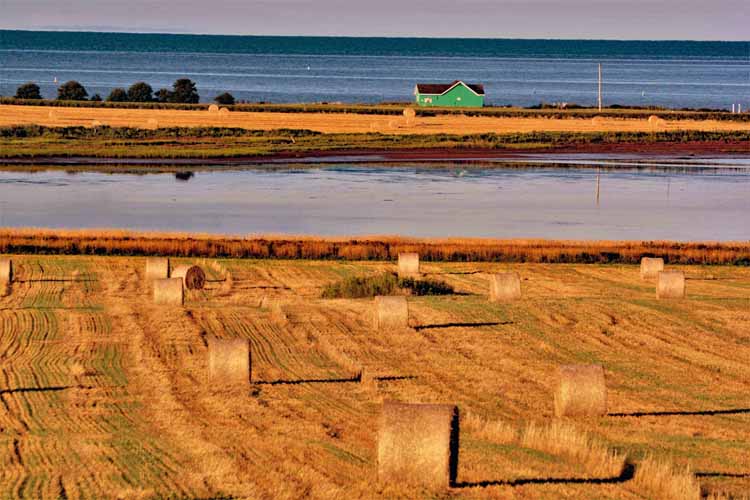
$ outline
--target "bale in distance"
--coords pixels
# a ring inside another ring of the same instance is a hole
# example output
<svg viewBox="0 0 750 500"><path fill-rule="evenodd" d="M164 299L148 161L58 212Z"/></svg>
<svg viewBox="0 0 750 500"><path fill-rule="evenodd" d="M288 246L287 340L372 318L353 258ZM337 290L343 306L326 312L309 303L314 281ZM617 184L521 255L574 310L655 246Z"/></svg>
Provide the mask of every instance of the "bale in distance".
<svg viewBox="0 0 750 500"><path fill-rule="evenodd" d="M145 129L146 128L147 129L153 130L158 129L158 120L154 118L151 118L147 120Z"/></svg>
<svg viewBox="0 0 750 500"><path fill-rule="evenodd" d="M605 376L603 367L599 365L564 365L559 368L558 384L554 396L555 416L560 417L570 416L575 417L605 416L607 412L607 394Z"/></svg>
<svg viewBox="0 0 750 500"><path fill-rule="evenodd" d="M171 277L183 279L185 288L189 290L199 290L204 288L206 279L205 272L199 266L191 265L181 265L174 268L171 272Z"/></svg>
<svg viewBox="0 0 750 500"><path fill-rule="evenodd" d="M377 296L374 300L375 307L374 324L376 330L383 331L408 328L408 303L406 297L402 296Z"/></svg>
<svg viewBox="0 0 750 500"><path fill-rule="evenodd" d="M521 287L519 274L515 272L494 274L490 276L490 285L489 298L490 302L496 302L514 300L521 298Z"/></svg>
<svg viewBox="0 0 750 500"><path fill-rule="evenodd" d="M398 276L401 278L415 278L420 276L420 261L418 253L411 252L407 253L398 253Z"/></svg>
<svg viewBox="0 0 750 500"><path fill-rule="evenodd" d="M231 112L230 111L228 108L222 107L219 110L219 114L223 115L227 115Z"/></svg>
<svg viewBox="0 0 750 500"><path fill-rule="evenodd" d="M246 389L251 380L251 353L249 339L222 339L214 337L208 337L208 356L209 382L212 390L216 391L227 390L239 390Z"/></svg>
<svg viewBox="0 0 750 500"><path fill-rule="evenodd" d="M650 279L656 279L659 273L664 270L664 262L663 258L658 258L642 257L640 264L640 273L641 279L645 280Z"/></svg>
<svg viewBox="0 0 750 500"><path fill-rule="evenodd" d="M149 280L169 278L169 258L148 258L146 262L146 278Z"/></svg>
<svg viewBox="0 0 750 500"><path fill-rule="evenodd" d="M215 104L211 104L208 108L208 112L213 113L218 113L219 111L219 106Z"/></svg>
<svg viewBox="0 0 750 500"><path fill-rule="evenodd" d="M155 304L166 305L183 305L184 301L183 282L182 278L167 278L163 279L157 279L153 281L153 296Z"/></svg>
<svg viewBox="0 0 750 500"><path fill-rule="evenodd" d="M662 271L658 273L657 288L657 299L681 299L685 297L685 279L683 271Z"/></svg>
<svg viewBox="0 0 750 500"><path fill-rule="evenodd" d="M49 110L48 114L48 118L51 120L56 120L58 117L58 112L55 110Z"/></svg>
<svg viewBox="0 0 750 500"><path fill-rule="evenodd" d="M656 115L650 115L648 119L648 123L653 127L657 127L665 125L665 120L660 117Z"/></svg>
<svg viewBox="0 0 750 500"><path fill-rule="evenodd" d="M416 115L416 111L412 108L408 107L410 108L405 108L403 111L403 116L408 119L414 119Z"/></svg>
<svg viewBox="0 0 750 500"><path fill-rule="evenodd" d="M3 258L5 259L0 259L0 283L8 284L12 283L13 279L13 264L11 259Z"/></svg>
<svg viewBox="0 0 750 500"><path fill-rule="evenodd" d="M386 401L383 404L378 433L378 475L381 482L420 484L432 489L445 489L455 482L458 462L459 420L458 408L454 405L444 404L415 404Z"/></svg>

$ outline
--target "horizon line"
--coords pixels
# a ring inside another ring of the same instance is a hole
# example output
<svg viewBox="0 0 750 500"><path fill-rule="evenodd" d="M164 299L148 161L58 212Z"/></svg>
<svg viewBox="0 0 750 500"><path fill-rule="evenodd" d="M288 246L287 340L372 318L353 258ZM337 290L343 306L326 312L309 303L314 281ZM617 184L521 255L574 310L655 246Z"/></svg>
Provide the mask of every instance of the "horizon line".
<svg viewBox="0 0 750 500"><path fill-rule="evenodd" d="M0 31L67 33L89 33L112 34L147 35L194 36L252 37L283 38L345 38L358 39L365 38L388 39L448 39L471 40L518 40L541 41L595 41L618 42L687 42L710 43L750 43L750 40L702 39L690 39L666 38L662 39L646 38L639 39L613 38L593 38L571 37L548 38L532 37L508 37L470 36L441 36L419 35L415 36L399 35L354 35L272 34L211 33L195 32L171 32L158 29L146 31L134 31L88 28L53 28L49 27L43 28L6 28L0 27Z"/></svg>

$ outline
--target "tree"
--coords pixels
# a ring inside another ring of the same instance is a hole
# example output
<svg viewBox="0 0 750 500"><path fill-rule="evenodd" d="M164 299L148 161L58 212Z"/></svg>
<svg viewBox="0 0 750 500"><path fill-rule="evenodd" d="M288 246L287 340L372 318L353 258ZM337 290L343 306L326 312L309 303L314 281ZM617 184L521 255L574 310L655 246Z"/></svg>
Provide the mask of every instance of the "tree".
<svg viewBox="0 0 750 500"><path fill-rule="evenodd" d="M112 102L128 102L128 95L125 89L121 88L114 88L110 93L108 97L107 96L107 101Z"/></svg>
<svg viewBox="0 0 750 500"><path fill-rule="evenodd" d="M42 99L40 91L40 87L36 84L32 82L28 82L18 87L15 97L19 99Z"/></svg>
<svg viewBox="0 0 750 500"><path fill-rule="evenodd" d="M96 102L100 102L102 101L102 97L97 93L95 93L95 94L91 96L90 100Z"/></svg>
<svg viewBox="0 0 750 500"><path fill-rule="evenodd" d="M133 102L150 102L154 100L153 95L153 91L152 87L148 84L144 82L137 82L129 87L127 94L128 101Z"/></svg>
<svg viewBox="0 0 750 500"><path fill-rule="evenodd" d="M155 98L158 102L163 103L172 102L172 98L173 92L165 88L163 88L158 90L155 94Z"/></svg>
<svg viewBox="0 0 750 500"><path fill-rule="evenodd" d="M225 92L213 98L215 102L220 105L235 105L235 99L233 95L227 92Z"/></svg>
<svg viewBox="0 0 750 500"><path fill-rule="evenodd" d="M180 103L199 103L199 94L197 93L196 84L189 79L185 78L176 80L173 85L173 90L171 102Z"/></svg>
<svg viewBox="0 0 750 500"><path fill-rule="evenodd" d="M87 99L88 94L83 85L76 81L69 81L58 87L58 95L57 99L61 100L82 101Z"/></svg>

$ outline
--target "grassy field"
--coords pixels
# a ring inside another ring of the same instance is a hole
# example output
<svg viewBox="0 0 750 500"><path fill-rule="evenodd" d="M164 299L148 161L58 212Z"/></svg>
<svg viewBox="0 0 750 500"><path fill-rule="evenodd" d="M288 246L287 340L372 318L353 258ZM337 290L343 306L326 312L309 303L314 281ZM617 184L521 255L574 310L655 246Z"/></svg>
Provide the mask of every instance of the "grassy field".
<svg viewBox="0 0 750 500"><path fill-rule="evenodd" d="M33 124L49 126L92 126L96 124L117 127L151 128L158 127L231 127L257 130L302 129L331 134L347 134L377 132L393 135L414 134L430 135L437 134L464 134L544 132L645 132L682 130L701 131L750 131L750 122L719 120L671 119L666 118L654 124L643 118L633 118L627 115L589 117L479 116L467 116L463 114L440 114L433 116L421 116L408 120L404 116L368 115L354 113L256 112L244 112L214 113L203 110L133 109L0 105L0 126Z"/></svg>
<svg viewBox="0 0 750 500"><path fill-rule="evenodd" d="M288 260L201 260L210 280L206 290L188 293L184 309L153 305L141 257L13 256L18 278L0 301L3 382L0 411L0 498L124 498L232 496L254 498L434 498L435 494L402 484L382 485L376 481L376 424L382 399L457 404L462 419L457 485L440 498L699 498L702 493L741 497L750 490L750 454L747 361L750 357L750 269L742 267L678 266L686 273L688 297L685 301L656 301L653 283L641 281L635 265L423 263L424 276L453 285L455 295L409 297L412 331L377 333L371 329L369 299L320 299L326 285L353 276L371 276L396 267L384 262ZM604 418L556 420L553 416L552 392L556 367L570 363L600 363L605 367L609 391L609 414ZM206 336L248 338L252 344L254 385L242 396L213 393L207 383ZM490 304L486 299L488 273L509 270L520 272L524 298L507 304ZM363 366L381 378L373 386L356 383L351 366ZM289 320L282 325L260 304L264 297L279 305Z"/></svg>

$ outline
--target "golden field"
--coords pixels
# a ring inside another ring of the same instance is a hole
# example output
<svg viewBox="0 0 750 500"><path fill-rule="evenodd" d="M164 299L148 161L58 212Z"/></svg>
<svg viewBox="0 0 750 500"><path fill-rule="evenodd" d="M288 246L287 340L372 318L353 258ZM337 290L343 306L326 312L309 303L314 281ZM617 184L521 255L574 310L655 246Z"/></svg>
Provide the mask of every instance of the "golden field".
<svg viewBox="0 0 750 500"><path fill-rule="evenodd" d="M455 295L409 298L411 330L378 333L370 327L371 299L320 299L323 286L349 276L371 275L396 268L389 262L225 259L173 259L173 264L201 263L210 279L206 290L188 292L184 308L153 305L143 257L13 256L17 279L0 299L0 348L3 372L0 413L0 498L152 498L156 497L319 498L700 498L701 494L740 498L750 490L750 376L750 268L723 266L676 266L687 275L687 300L657 301L654 282L641 281L635 265L500 264L422 262L422 273L453 285ZM447 491L429 492L402 484L381 484L377 481L376 428L382 400L457 404L461 417L457 484ZM608 380L608 415L600 418L554 419L552 393L559 364L602 363ZM207 337L250 339L253 383L245 394L217 394L207 382ZM518 271L524 298L496 305L487 301L488 273ZM356 366L381 378L371 385L356 382ZM281 323L260 303L279 306L289 321Z"/></svg>
<svg viewBox="0 0 750 500"><path fill-rule="evenodd" d="M233 112L226 114L208 111L53 107L23 105L0 105L0 126L34 124L54 127L107 125L114 127L152 128L157 127L233 127L257 130L304 129L328 133L356 133L379 132L387 134L464 134L528 132L641 132L687 130L698 131L750 131L750 122L698 120L661 121L655 124L643 119L596 117L592 119L572 118L536 118L445 115L407 119L401 116L366 115L350 113Z"/></svg>

